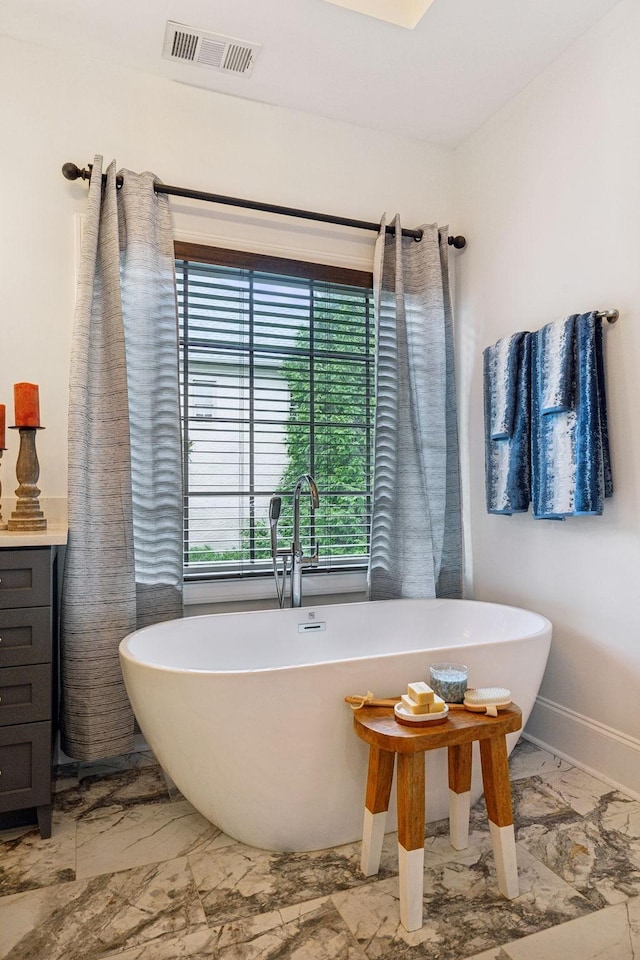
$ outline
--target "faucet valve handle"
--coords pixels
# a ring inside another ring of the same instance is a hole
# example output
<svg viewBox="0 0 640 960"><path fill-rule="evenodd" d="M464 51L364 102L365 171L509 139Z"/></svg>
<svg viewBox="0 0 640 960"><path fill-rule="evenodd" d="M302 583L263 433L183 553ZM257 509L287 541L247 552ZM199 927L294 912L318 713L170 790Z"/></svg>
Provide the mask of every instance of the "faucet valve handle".
<svg viewBox="0 0 640 960"><path fill-rule="evenodd" d="M309 557L303 557L302 561L305 565L309 565L311 566L316 565L319 561L319 545L316 541L315 547L315 551L313 555Z"/></svg>

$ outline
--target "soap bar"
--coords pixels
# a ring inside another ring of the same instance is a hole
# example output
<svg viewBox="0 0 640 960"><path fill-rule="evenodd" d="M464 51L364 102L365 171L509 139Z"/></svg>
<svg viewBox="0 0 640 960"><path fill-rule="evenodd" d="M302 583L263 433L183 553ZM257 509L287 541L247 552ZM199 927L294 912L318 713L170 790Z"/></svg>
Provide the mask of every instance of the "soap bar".
<svg viewBox="0 0 640 960"><path fill-rule="evenodd" d="M443 712L445 709L445 701L437 695L434 695L434 702L429 705L428 709L429 713L434 713Z"/></svg>
<svg viewBox="0 0 640 960"><path fill-rule="evenodd" d="M407 693L417 704L432 704L434 701L434 692L430 686L424 681L413 682L408 684Z"/></svg>
<svg viewBox="0 0 640 960"><path fill-rule="evenodd" d="M419 715L430 713L428 704L420 704L404 693L401 697L402 704L407 711L412 714Z"/></svg>

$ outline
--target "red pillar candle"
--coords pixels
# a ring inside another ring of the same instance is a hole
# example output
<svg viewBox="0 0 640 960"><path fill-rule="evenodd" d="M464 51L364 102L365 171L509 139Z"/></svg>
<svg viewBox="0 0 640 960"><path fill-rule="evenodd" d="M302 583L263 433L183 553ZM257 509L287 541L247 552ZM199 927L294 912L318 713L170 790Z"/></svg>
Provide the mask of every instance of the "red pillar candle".
<svg viewBox="0 0 640 960"><path fill-rule="evenodd" d="M40 427L39 401L39 388L37 384L23 382L14 385L14 393L15 425L19 427Z"/></svg>
<svg viewBox="0 0 640 960"><path fill-rule="evenodd" d="M6 416L6 407L4 404L0 404L0 450L5 449L5 438Z"/></svg>

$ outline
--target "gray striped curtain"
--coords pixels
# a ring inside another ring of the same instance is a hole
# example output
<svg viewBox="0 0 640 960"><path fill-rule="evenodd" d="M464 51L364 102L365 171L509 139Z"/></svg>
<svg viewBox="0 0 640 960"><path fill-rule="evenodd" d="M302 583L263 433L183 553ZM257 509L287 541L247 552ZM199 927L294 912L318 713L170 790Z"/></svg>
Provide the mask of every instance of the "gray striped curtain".
<svg viewBox="0 0 640 960"><path fill-rule="evenodd" d="M387 234L384 216L375 250L374 287L376 318L376 383L375 466L369 576L369 599L386 599L404 597L460 597L462 593L462 529L451 303L449 286L447 229L426 224L421 241L402 237L399 217L394 218L395 234Z"/></svg>
<svg viewBox="0 0 640 960"><path fill-rule="evenodd" d="M72 758L90 760L131 751L135 723L122 680L117 650L121 638L138 627L182 615L182 479L179 394L177 318L172 228L168 197L155 195L152 174L121 171L124 185L117 189L115 163L107 169L106 185L102 188L102 157L95 157L85 215L71 358L69 422L69 536L63 584L61 666L62 692L62 749Z"/></svg>

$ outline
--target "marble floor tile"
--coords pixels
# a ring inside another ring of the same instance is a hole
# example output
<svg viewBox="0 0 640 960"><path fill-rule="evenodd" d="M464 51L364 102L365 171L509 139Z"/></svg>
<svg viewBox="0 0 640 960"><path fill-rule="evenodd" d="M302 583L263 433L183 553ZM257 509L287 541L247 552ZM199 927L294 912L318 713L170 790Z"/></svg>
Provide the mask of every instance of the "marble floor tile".
<svg viewBox="0 0 640 960"><path fill-rule="evenodd" d="M516 942L507 944L505 948L510 960L592 960L635 960L638 955L630 937L629 919L626 904L620 904L546 930Z"/></svg>
<svg viewBox="0 0 640 960"><path fill-rule="evenodd" d="M13 827L7 827L0 829L0 843L2 843L25 836L37 829L36 825L32 823L22 825ZM4 848L0 848L1 851Z"/></svg>
<svg viewBox="0 0 640 960"><path fill-rule="evenodd" d="M616 798L625 799L623 794L618 793L609 785L576 767L552 773L546 773L539 776L539 782L544 783L550 795L557 797L560 803L566 804L583 817L599 810L603 798L608 798L615 794Z"/></svg>
<svg viewBox="0 0 640 960"><path fill-rule="evenodd" d="M78 766L78 773L79 779L100 777L122 772L133 769L140 769L147 766L157 766L157 761L152 751L148 748L116 757L107 758L96 761L79 761Z"/></svg>
<svg viewBox="0 0 640 960"><path fill-rule="evenodd" d="M626 905L630 929L630 940L634 951L633 958L640 957L640 896L628 901Z"/></svg>
<svg viewBox="0 0 640 960"><path fill-rule="evenodd" d="M144 748L131 753L92 761L82 761L72 760L68 758L58 764L54 770L55 779L65 779L74 778L78 780L87 777L105 776L131 769L138 769L144 766L157 765L157 760L146 744Z"/></svg>
<svg viewBox="0 0 640 960"><path fill-rule="evenodd" d="M524 850L518 849L520 896L509 902L498 893L492 855L480 855L465 862L454 860L425 870L424 889L424 924L421 930L409 933L400 925L397 877L332 895L332 900L370 960L461 960L499 947L511 941L592 911L590 903Z"/></svg>
<svg viewBox="0 0 640 960"><path fill-rule="evenodd" d="M73 777L77 779L80 761L68 760L63 762L57 763L54 767L54 777L58 777L62 778Z"/></svg>
<svg viewBox="0 0 640 960"><path fill-rule="evenodd" d="M457 852L450 846L448 820L426 825L423 930L407 933L399 922L396 834L385 836L380 874L368 879L359 874L360 843L307 854L281 854L245 847L220 832L191 808L148 751L98 763L71 762L57 771L53 838L43 842L34 827L0 831L0 959L5 960L279 960L597 960L627 960L640 955L640 803L522 739L510 757L521 895L512 902L500 897L483 799L472 810L469 848Z"/></svg>
<svg viewBox="0 0 640 960"><path fill-rule="evenodd" d="M54 767L53 772L53 785L54 792L59 781L78 781L79 762L75 761L58 765Z"/></svg>
<svg viewBox="0 0 640 960"><path fill-rule="evenodd" d="M89 775L85 776L58 778L55 784L54 804L56 809L71 815L78 820L104 816L143 804L167 802L170 798L168 788L161 768L155 763L147 763L136 768L129 767L107 773Z"/></svg>
<svg viewBox="0 0 640 960"><path fill-rule="evenodd" d="M240 920L164 942L143 946L105 957L104 960L177 960L187 957L191 960L296 960L366 960L365 955L330 900L324 898Z"/></svg>
<svg viewBox="0 0 640 960"><path fill-rule="evenodd" d="M174 802L184 800L185 798L166 771L163 771L165 781L168 791L170 799Z"/></svg>
<svg viewBox="0 0 640 960"><path fill-rule="evenodd" d="M139 805L119 813L78 822L76 877L81 879L183 856L194 851L215 849L236 843L200 815L187 801L167 802L161 804Z"/></svg>
<svg viewBox="0 0 640 960"><path fill-rule="evenodd" d="M597 810L593 811L593 818L598 820L603 829L613 829L627 837L635 840L640 839L640 803L616 791L612 791L602 798Z"/></svg>
<svg viewBox="0 0 640 960"><path fill-rule="evenodd" d="M497 948L493 948L487 951L477 954L472 957L466 958L466 960L512 960L502 946Z"/></svg>
<svg viewBox="0 0 640 960"><path fill-rule="evenodd" d="M512 752L509 759L511 781L537 775L542 775L560 770L568 770L572 765L551 754L527 740L521 737Z"/></svg>
<svg viewBox="0 0 640 960"><path fill-rule="evenodd" d="M189 855L189 860L208 921L211 925L234 921L242 917L259 914L321 897L352 886L371 882L360 873L360 843L355 843L327 850L302 854L270 852L238 844L221 849L197 852ZM390 836L386 839L379 877L389 876L396 871L394 837Z"/></svg>
<svg viewBox="0 0 640 960"><path fill-rule="evenodd" d="M533 824L546 823L548 827L576 822L582 819L580 814L569 805L561 796L549 786L546 780L538 776L535 776L513 782L511 786L514 820L517 837L519 830ZM476 809L482 809L484 805L483 801Z"/></svg>
<svg viewBox="0 0 640 960"><path fill-rule="evenodd" d="M76 880L76 841L77 825L72 819L64 818L54 811L52 821L52 837L46 841L42 839L37 826L15 831L0 832L0 898L32 889Z"/></svg>
<svg viewBox="0 0 640 960"><path fill-rule="evenodd" d="M205 927L206 923L186 857L163 863L95 878L85 881L61 884L0 899L0 956L5 960L94 960L140 944L157 943L181 933L194 932Z"/></svg>
<svg viewBox="0 0 640 960"><path fill-rule="evenodd" d="M476 822L470 822L470 828L467 847L462 850L456 850L451 846L450 839L449 820L438 821L425 826L425 869L429 869L439 865L454 861L463 864L471 864L493 856L493 851L488 822L485 812ZM393 866L393 872L397 872L397 859Z"/></svg>
<svg viewBox="0 0 640 960"><path fill-rule="evenodd" d="M550 826L544 822L529 825L518 832L518 843L588 899L595 908L599 909L640 895L640 839L627 836L624 832L602 826L594 815L572 824L559 826Z"/></svg>

